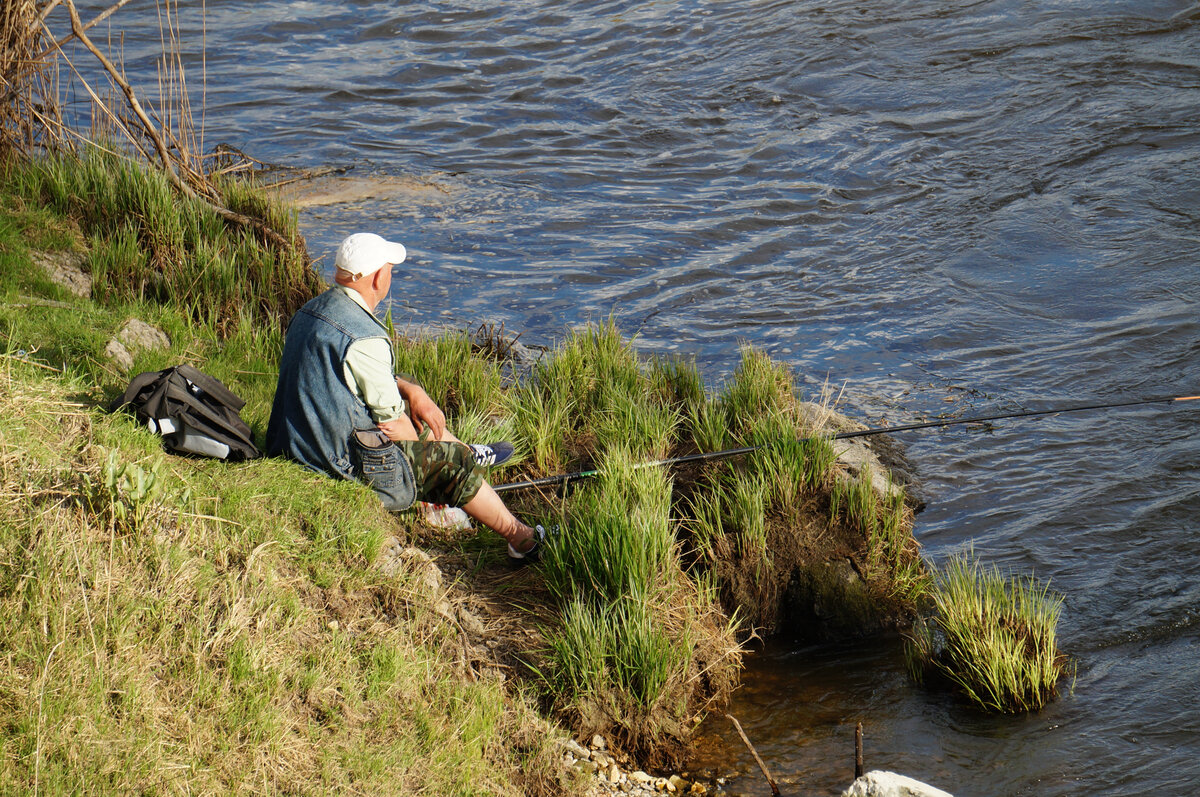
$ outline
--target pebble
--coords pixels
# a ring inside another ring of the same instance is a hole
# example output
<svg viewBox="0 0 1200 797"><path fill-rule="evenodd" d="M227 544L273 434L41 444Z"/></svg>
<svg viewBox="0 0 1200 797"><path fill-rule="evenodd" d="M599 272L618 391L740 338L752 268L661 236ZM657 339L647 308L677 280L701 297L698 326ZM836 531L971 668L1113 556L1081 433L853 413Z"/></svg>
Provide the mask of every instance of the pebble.
<svg viewBox="0 0 1200 797"><path fill-rule="evenodd" d="M567 741L565 745L567 751L579 759L586 760L591 756L590 751L585 748L573 739Z"/></svg>
<svg viewBox="0 0 1200 797"><path fill-rule="evenodd" d="M619 795L633 795L637 797L656 797L663 794L679 794L706 795L709 791L704 784L691 781L677 774L666 777L655 777L642 770L623 771L614 756L603 752L608 748L603 738L596 734L588 747L574 740L563 742L564 762L594 777L593 788L585 793L591 797L615 797Z"/></svg>

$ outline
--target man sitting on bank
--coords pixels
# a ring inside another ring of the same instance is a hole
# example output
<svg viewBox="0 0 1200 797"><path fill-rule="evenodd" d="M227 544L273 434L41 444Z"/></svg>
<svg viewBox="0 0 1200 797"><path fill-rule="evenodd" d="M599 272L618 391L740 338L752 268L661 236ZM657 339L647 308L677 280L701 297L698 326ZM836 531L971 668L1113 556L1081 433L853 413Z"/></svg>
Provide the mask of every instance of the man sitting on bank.
<svg viewBox="0 0 1200 797"><path fill-rule="evenodd" d="M346 479L360 479L372 487L389 510L405 510L418 500L458 507L505 538L513 560L535 558L546 531L541 526L531 527L516 519L484 478L483 467L505 460L513 453L510 443L468 447L449 433L443 412L419 385L394 375L394 352L386 330L373 313L390 289L394 267L405 261L406 249L375 234L363 233L347 237L336 252L335 286L306 303L289 322L267 435L267 455L291 457L313 470Z"/></svg>

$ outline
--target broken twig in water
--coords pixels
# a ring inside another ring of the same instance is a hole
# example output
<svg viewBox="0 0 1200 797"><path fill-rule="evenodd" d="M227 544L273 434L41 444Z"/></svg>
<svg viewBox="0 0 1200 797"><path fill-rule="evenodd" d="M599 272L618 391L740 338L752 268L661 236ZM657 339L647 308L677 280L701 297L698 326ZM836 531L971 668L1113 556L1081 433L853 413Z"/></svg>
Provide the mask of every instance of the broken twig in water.
<svg viewBox="0 0 1200 797"><path fill-rule="evenodd" d="M772 794L777 796L781 794L777 784L770 774L764 762L756 750L743 730L738 720L730 714L724 715L731 721L743 741L752 754L759 766L772 790Z"/></svg>
<svg viewBox="0 0 1200 797"><path fill-rule="evenodd" d="M856 726L855 737L855 780L862 777L864 773L863 746L863 726L860 721Z"/></svg>

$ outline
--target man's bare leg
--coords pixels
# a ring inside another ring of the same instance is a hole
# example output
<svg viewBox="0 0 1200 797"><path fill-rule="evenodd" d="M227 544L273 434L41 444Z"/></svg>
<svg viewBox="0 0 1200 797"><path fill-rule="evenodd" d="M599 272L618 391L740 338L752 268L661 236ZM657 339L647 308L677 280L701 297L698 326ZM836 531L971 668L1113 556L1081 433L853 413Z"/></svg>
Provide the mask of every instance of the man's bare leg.
<svg viewBox="0 0 1200 797"><path fill-rule="evenodd" d="M519 553L525 553L533 547L535 532L533 528L521 522L510 512L494 489L485 482L475 496L462 507L467 514L498 533Z"/></svg>

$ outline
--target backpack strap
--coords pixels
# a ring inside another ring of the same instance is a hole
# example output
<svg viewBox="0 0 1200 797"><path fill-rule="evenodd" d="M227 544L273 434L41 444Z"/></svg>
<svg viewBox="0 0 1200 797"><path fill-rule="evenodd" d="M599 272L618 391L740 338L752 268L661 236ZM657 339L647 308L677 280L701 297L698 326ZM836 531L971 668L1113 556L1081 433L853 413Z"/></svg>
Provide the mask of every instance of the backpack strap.
<svg viewBox="0 0 1200 797"><path fill-rule="evenodd" d="M203 391L211 396L220 403L231 408L236 412L241 412L246 402L228 389L221 381L202 372L188 364L182 364L175 368L176 372L197 386Z"/></svg>
<svg viewBox="0 0 1200 797"><path fill-rule="evenodd" d="M108 407L109 412L115 412L134 401L138 394L153 384L158 380L166 378L175 368L169 368L155 372L144 372L134 377L127 388L121 396L111 402Z"/></svg>

